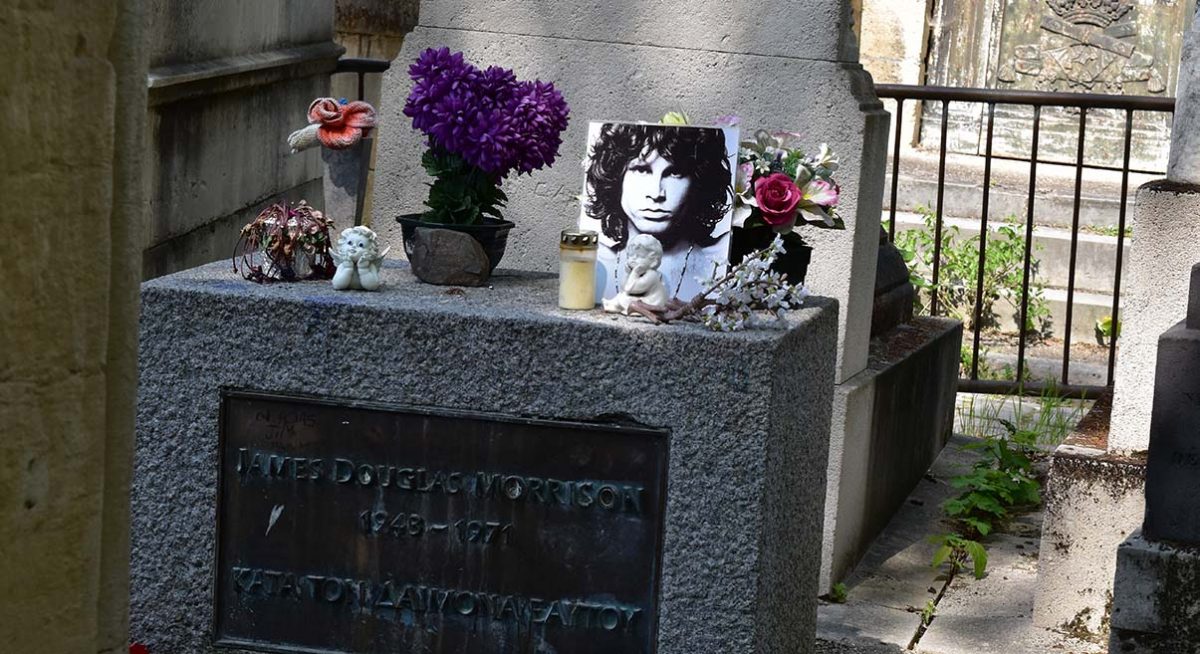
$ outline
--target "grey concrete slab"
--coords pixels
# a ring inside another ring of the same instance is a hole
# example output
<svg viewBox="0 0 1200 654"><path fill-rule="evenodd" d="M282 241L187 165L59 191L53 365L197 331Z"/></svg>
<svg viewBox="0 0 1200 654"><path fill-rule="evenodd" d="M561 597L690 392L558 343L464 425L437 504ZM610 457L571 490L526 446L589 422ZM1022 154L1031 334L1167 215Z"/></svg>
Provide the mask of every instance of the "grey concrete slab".
<svg viewBox="0 0 1200 654"><path fill-rule="evenodd" d="M419 13L421 25L460 30L501 30L505 32L583 41L594 41L781 57L797 57L858 62L857 48L851 27L850 4L836 0L814 0L786 4L786 14L779 13L773 3L761 0L731 4L722 0L695 0L685 3L668 0L645 0L638 2L599 3L588 0L509 0L505 2L481 2L469 0L424 0Z"/></svg>

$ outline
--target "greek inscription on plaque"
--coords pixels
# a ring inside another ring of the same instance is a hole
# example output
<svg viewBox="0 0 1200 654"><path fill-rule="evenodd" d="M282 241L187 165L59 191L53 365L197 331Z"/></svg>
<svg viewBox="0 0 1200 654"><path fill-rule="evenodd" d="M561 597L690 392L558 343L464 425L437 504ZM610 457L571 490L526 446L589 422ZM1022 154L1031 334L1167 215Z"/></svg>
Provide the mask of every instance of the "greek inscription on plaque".
<svg viewBox="0 0 1200 654"><path fill-rule="evenodd" d="M375 653L380 652L475 653L654 653L667 463L667 433L661 430L583 423L530 420L226 390L222 403L213 640L217 646L273 652Z"/></svg>

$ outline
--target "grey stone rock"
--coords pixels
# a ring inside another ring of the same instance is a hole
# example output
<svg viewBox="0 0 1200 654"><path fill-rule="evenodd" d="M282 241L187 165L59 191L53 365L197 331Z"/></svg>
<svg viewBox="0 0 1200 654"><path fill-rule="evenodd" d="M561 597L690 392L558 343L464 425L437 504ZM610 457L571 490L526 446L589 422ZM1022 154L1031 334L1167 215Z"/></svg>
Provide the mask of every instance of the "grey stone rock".
<svg viewBox="0 0 1200 654"><path fill-rule="evenodd" d="M455 292L419 283L404 264L388 261L378 293L343 293L320 281L263 286L243 281L221 262L143 284L136 458L132 493L131 638L161 652L210 653L219 387L223 386L575 421L617 416L671 431L657 635L659 654L710 652L805 654L813 651L822 513L836 354L837 306L816 296L778 328L723 334L689 323L665 327L601 313L558 310L556 276L499 270L488 287Z"/></svg>
<svg viewBox="0 0 1200 654"><path fill-rule="evenodd" d="M910 281L909 270L900 252L887 238L887 234L881 228L872 315L871 332L872 338L886 333L899 325L912 320L915 290Z"/></svg>
<svg viewBox="0 0 1200 654"><path fill-rule="evenodd" d="M468 234L451 230L419 227L414 230L413 243L405 242L405 248L414 274L422 281L435 285L484 286L491 276L490 262L484 249L474 237Z"/></svg>

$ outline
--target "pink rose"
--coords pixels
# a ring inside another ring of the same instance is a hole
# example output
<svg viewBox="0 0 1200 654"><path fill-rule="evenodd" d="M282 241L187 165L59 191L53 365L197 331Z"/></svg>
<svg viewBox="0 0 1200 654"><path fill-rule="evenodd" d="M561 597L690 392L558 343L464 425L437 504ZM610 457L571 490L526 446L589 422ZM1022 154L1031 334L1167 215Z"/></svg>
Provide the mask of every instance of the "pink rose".
<svg viewBox="0 0 1200 654"><path fill-rule="evenodd" d="M797 208L803 196L802 192L787 174L777 172L760 178L754 182L754 190L759 209L765 222L775 228L787 228L794 224L797 212Z"/></svg>

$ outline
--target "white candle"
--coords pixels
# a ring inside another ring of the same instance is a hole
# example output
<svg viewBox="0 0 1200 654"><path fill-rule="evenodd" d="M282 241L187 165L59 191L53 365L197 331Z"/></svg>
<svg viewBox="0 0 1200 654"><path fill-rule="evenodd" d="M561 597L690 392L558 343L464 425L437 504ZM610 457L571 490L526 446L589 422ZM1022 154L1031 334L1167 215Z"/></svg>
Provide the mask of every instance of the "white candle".
<svg viewBox="0 0 1200 654"><path fill-rule="evenodd" d="M598 234L593 231L569 229L562 232L560 239L559 307L564 309L579 310L587 310L595 307L595 276L598 240Z"/></svg>

